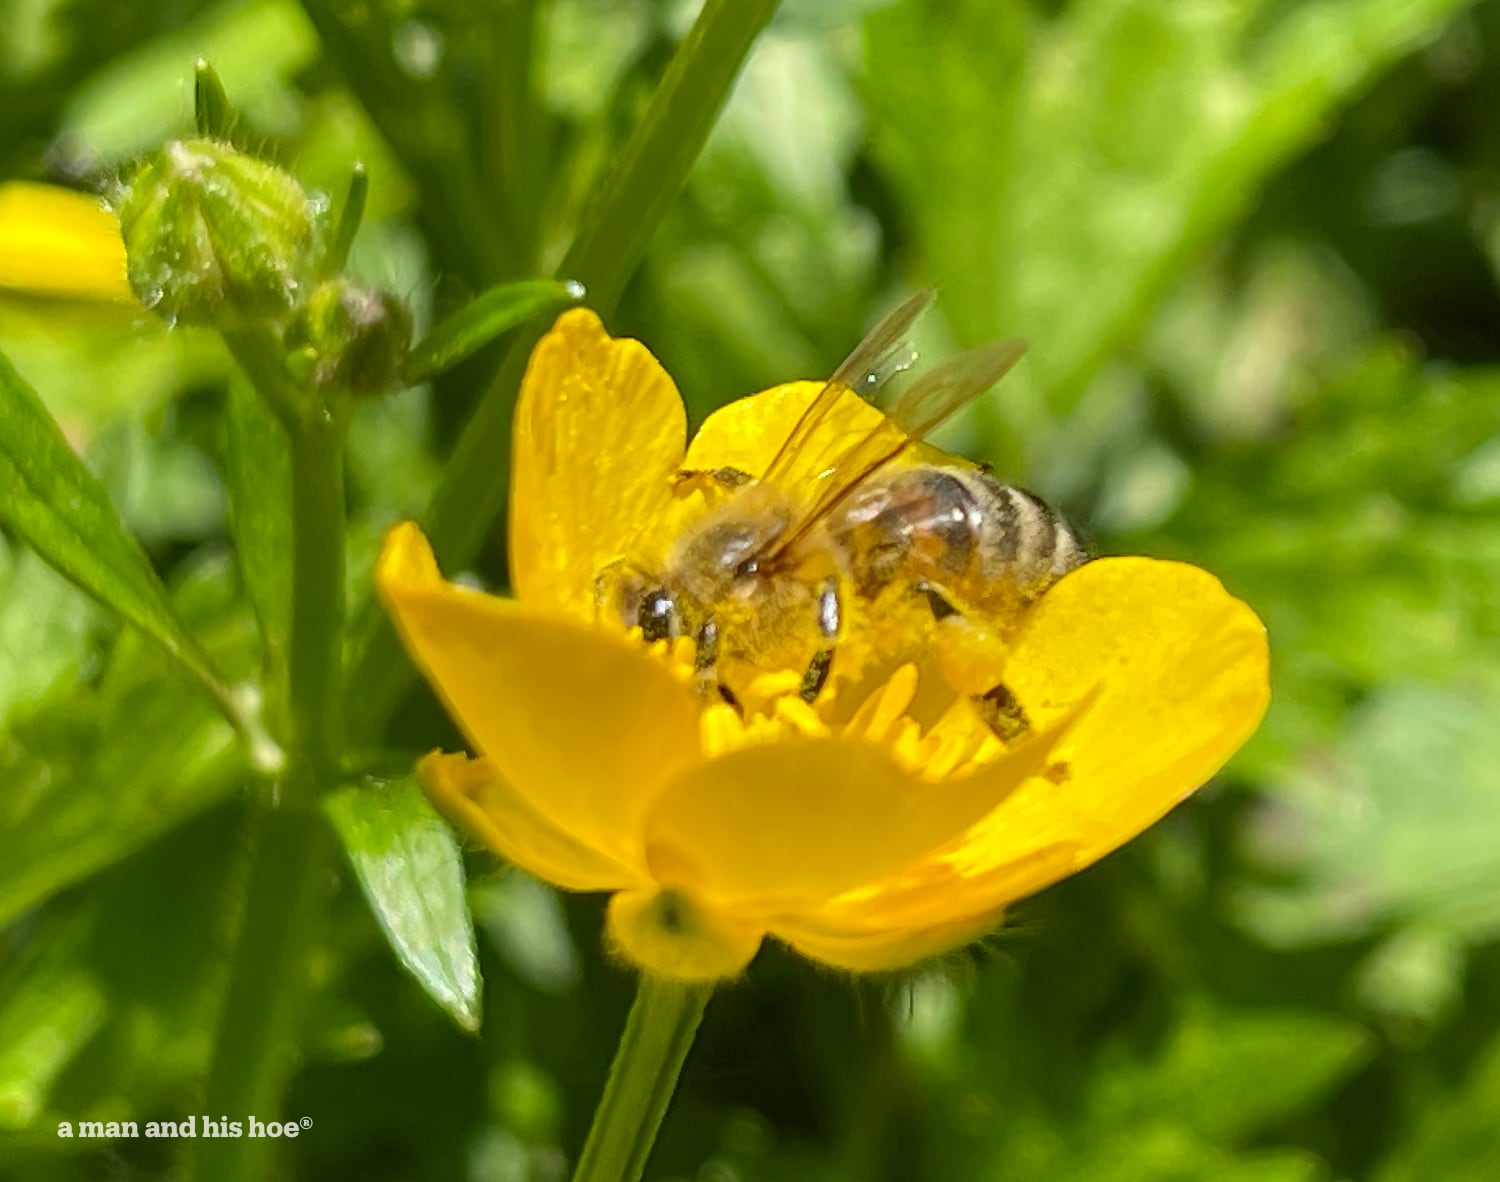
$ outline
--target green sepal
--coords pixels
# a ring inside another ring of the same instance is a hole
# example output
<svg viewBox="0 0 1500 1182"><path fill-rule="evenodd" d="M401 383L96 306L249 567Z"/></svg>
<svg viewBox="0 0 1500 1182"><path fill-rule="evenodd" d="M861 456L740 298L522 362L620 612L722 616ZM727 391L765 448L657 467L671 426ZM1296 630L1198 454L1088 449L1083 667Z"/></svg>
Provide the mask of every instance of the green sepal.
<svg viewBox="0 0 1500 1182"><path fill-rule="evenodd" d="M372 395L388 391L400 383L402 367L409 353L413 321L408 307L392 293L339 276L317 284L288 333L287 343L295 352L292 364L305 368L307 380L318 391L330 394Z"/></svg>

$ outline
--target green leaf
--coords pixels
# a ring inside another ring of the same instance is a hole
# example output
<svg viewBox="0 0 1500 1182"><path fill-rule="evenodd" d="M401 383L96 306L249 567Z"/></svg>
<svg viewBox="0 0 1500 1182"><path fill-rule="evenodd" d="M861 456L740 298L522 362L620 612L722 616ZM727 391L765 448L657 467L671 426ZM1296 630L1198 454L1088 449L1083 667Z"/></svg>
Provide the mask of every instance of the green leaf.
<svg viewBox="0 0 1500 1182"><path fill-rule="evenodd" d="M1364 1029L1347 1019L1314 1012L1230 1010L1202 1005L1190 1011L1174 1029L1162 1051L1151 1061L1102 1072L1094 1104L1098 1118L1125 1128L1162 1118L1164 1113L1214 1144L1239 1143L1309 1108L1351 1074L1368 1053L1368 1041Z"/></svg>
<svg viewBox="0 0 1500 1182"><path fill-rule="evenodd" d="M7 720L13 708L42 699L53 684L76 678L89 653L88 641L100 622L102 613L98 606L66 581L33 552L21 547L11 547L0 537L0 722Z"/></svg>
<svg viewBox="0 0 1500 1182"><path fill-rule="evenodd" d="M43 1110L53 1083L105 1020L110 1009L103 988L77 958L77 924L70 922L63 932L48 932L54 939L34 964L12 966L1 982L7 1002L0 1010L0 1129L21 1129L31 1124Z"/></svg>
<svg viewBox="0 0 1500 1182"><path fill-rule="evenodd" d="M481 1018L480 976L474 928L466 896L461 855L454 834L427 802L412 775L391 781L373 781L340 789L324 802L369 903L396 956L435 1001L466 1031L477 1031Z"/></svg>
<svg viewBox="0 0 1500 1182"><path fill-rule="evenodd" d="M1079 0L1047 22L1017 6L962 0L942 8L907 3L876 14L867 22L867 60L877 157L916 217L916 231L930 274L945 283L945 308L963 339L1019 334L1032 340L1031 367L1054 406L1071 406L1105 359L1138 332L1164 290L1202 246L1244 214L1268 175L1325 132L1329 115L1379 71L1431 38L1467 0L1326 0L1320 3L1159 4L1149 0Z"/></svg>
<svg viewBox="0 0 1500 1182"><path fill-rule="evenodd" d="M469 356L500 335L539 314L583 298L585 293L581 285L572 281L537 280L498 285L489 289L434 327L412 350L403 371L404 380L410 384L423 382Z"/></svg>
<svg viewBox="0 0 1500 1182"><path fill-rule="evenodd" d="M1500 866L1494 855L1494 834L1500 831L1500 736L1494 722L1500 711L1500 691L1472 686L1457 689L1395 684L1379 691L1350 718L1343 740L1294 772L1281 792L1266 802L1249 836L1252 853L1283 881L1274 886L1246 887L1239 897L1243 921L1272 944L1297 945L1349 938L1398 923L1479 942L1500 931Z"/></svg>
<svg viewBox="0 0 1500 1182"><path fill-rule="evenodd" d="M231 711L230 696L199 647L174 615L163 587L141 547L122 522L102 485L88 472L34 392L4 357L0 355L0 510L0 519L69 579L151 637L196 678L227 711Z"/></svg>
<svg viewBox="0 0 1500 1182"><path fill-rule="evenodd" d="M268 684L278 684L286 661L290 627L291 583L291 476L286 432L263 401L243 378L238 375L229 383L225 421L227 435L226 473L231 519L241 577L260 626Z"/></svg>
<svg viewBox="0 0 1500 1182"><path fill-rule="evenodd" d="M1494 1133L1500 1122L1500 1039L1493 1039L1474 1065L1463 1084L1449 1093L1431 1097L1421 1110L1414 1131L1397 1148L1383 1168L1374 1175L1376 1182L1427 1182L1442 1179L1484 1179L1500 1176L1500 1140Z"/></svg>
<svg viewBox="0 0 1500 1182"><path fill-rule="evenodd" d="M40 704L13 708L0 735L0 872L0 928L22 912L144 846L156 836L225 797L240 783L246 767L245 751L220 714L192 683L176 676L162 649L136 632L121 635L96 684L58 685ZM249 622L228 598L233 586L225 563L205 565L176 592L177 609L203 633L215 658L237 673L252 659Z"/></svg>

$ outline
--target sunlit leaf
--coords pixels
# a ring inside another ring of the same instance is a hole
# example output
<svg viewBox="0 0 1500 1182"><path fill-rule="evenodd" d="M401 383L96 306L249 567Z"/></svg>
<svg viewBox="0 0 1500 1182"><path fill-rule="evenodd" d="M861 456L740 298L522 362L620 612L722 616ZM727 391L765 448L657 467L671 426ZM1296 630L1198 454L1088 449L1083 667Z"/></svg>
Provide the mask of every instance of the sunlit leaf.
<svg viewBox="0 0 1500 1182"><path fill-rule="evenodd" d="M476 1031L480 1023L480 979L473 923L465 894L462 861L453 831L430 807L413 777L389 781L374 781L344 788L328 798L326 806L367 899L397 958L434 1000L465 1030Z"/></svg>
<svg viewBox="0 0 1500 1182"><path fill-rule="evenodd" d="M1264 177L1324 132L1328 115L1384 67L1435 34L1468 0L1329 0L1323 3L1158 4L1148 0L1084 0L1064 6L1052 20L1032 18L1021 6L961 0L938 22L923 5L905 4L875 14L867 21L871 104L878 118L874 140L881 163L908 200L931 272L949 280L944 307L965 339L1017 334L1032 340L1031 364L1043 388L1056 405L1070 405L1106 358L1133 335L1193 252L1243 214Z"/></svg>

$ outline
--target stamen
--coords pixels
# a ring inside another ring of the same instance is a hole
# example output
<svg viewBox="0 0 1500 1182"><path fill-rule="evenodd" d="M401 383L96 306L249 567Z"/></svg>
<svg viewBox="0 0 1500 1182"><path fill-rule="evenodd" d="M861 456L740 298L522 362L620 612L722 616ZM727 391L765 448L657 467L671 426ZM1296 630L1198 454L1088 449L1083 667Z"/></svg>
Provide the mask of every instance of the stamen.
<svg viewBox="0 0 1500 1182"><path fill-rule="evenodd" d="M774 715L776 720L792 728L800 734L811 737L825 736L829 733L828 728L810 704L804 701L800 697L787 695L776 700Z"/></svg>
<svg viewBox="0 0 1500 1182"><path fill-rule="evenodd" d="M738 713L726 703L712 703L700 713L700 741L704 755L710 758L745 746L746 728Z"/></svg>
<svg viewBox="0 0 1500 1182"><path fill-rule="evenodd" d="M754 715L771 713L777 700L788 695L796 695L800 689L802 678L795 670L783 669L756 675L740 693L741 703L747 715Z"/></svg>
<svg viewBox="0 0 1500 1182"><path fill-rule="evenodd" d="M861 735L874 743L884 741L893 724L906 712L914 698L918 684L918 673L915 665L909 663L898 668L881 688L873 692L855 712L846 729L851 735Z"/></svg>

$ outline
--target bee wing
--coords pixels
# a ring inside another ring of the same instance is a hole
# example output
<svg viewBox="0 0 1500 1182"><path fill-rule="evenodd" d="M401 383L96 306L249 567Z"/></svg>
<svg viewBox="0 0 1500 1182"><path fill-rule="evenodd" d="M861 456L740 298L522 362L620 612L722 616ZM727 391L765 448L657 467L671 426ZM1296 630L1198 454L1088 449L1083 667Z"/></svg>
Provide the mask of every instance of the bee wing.
<svg viewBox="0 0 1500 1182"><path fill-rule="evenodd" d="M835 460L820 470L816 493L777 543L772 562L785 555L816 525L881 468L976 397L988 390L1015 365L1026 349L1020 340L1002 340L951 357L920 377L901 396L879 424L841 448Z"/></svg>
<svg viewBox="0 0 1500 1182"><path fill-rule="evenodd" d="M919 378L901 395L888 413L889 419L911 439L921 439L965 405L987 391L1009 372L1025 353L1027 343L1018 339L1005 339L984 345L947 359Z"/></svg>
<svg viewBox="0 0 1500 1182"><path fill-rule="evenodd" d="M800 416L760 479L778 487L795 487L839 466L839 456L856 443L858 437L845 434L829 439L818 439L833 409L849 389L867 398L914 362L916 354L908 338L911 327L933 301L935 293L929 288L914 294L887 315L856 346Z"/></svg>

